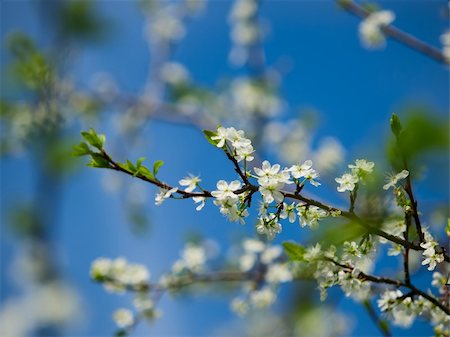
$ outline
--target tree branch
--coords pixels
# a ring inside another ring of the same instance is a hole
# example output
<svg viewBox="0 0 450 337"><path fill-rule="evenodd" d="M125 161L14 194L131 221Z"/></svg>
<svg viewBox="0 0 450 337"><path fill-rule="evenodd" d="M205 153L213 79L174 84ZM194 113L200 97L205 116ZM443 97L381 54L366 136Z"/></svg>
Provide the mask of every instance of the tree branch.
<svg viewBox="0 0 450 337"><path fill-rule="evenodd" d="M407 33L392 25L382 27L382 31L388 36L408 47L443 64L449 64L449 62L442 52L439 49L432 46L410 34ZM337 0L338 4L344 9L350 13L356 16L361 18L365 18L372 13L351 0Z"/></svg>

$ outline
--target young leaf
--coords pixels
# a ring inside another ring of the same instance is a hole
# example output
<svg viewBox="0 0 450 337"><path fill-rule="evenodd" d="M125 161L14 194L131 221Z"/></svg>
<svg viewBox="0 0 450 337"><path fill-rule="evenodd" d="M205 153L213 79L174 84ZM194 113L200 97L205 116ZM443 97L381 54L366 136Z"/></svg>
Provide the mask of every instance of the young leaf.
<svg viewBox="0 0 450 337"><path fill-rule="evenodd" d="M146 159L145 157L141 157L139 158L138 159L136 164L136 168L139 169L142 165L142 164Z"/></svg>
<svg viewBox="0 0 450 337"><path fill-rule="evenodd" d="M213 136L217 136L217 133L213 131L207 130L203 130L203 133L208 142L216 147L219 142L218 140L213 140L212 138Z"/></svg>
<svg viewBox="0 0 450 337"><path fill-rule="evenodd" d="M143 166L142 165L139 169L139 174L150 180L154 180L155 179L153 174L151 173L147 167Z"/></svg>
<svg viewBox="0 0 450 337"><path fill-rule="evenodd" d="M283 242L282 244L286 253L290 259L290 260L295 261L303 261L303 257L305 252L305 248L304 247L292 242Z"/></svg>
<svg viewBox="0 0 450 337"><path fill-rule="evenodd" d="M133 173L135 173L137 170L136 166L129 160L127 160L126 163L126 168Z"/></svg>
<svg viewBox="0 0 450 337"><path fill-rule="evenodd" d="M110 167L109 163L102 155L95 153L91 153L92 160L91 161L88 165L89 166L97 168L108 168Z"/></svg>
<svg viewBox="0 0 450 337"><path fill-rule="evenodd" d="M154 163L153 168L153 174L156 178L156 176L160 168L164 163L162 160L158 160Z"/></svg>
<svg viewBox="0 0 450 337"><path fill-rule="evenodd" d="M88 132L85 131L81 132L82 135L90 145L100 150L102 150L105 142L106 141L106 137L105 136L101 134L97 135L96 131L94 129L90 128Z"/></svg>
<svg viewBox="0 0 450 337"><path fill-rule="evenodd" d="M392 133L398 138L399 137L402 130L402 126L399 118L396 114L392 114L392 116L390 120L390 124Z"/></svg>
<svg viewBox="0 0 450 337"><path fill-rule="evenodd" d="M82 142L79 145L73 146L72 156L82 156L90 154L91 152L88 145L86 143Z"/></svg>

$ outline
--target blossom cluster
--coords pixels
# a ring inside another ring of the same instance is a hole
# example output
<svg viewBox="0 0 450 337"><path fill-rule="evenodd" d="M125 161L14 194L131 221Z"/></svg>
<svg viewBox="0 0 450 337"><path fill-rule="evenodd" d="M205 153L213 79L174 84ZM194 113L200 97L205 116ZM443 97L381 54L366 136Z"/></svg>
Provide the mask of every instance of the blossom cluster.
<svg viewBox="0 0 450 337"><path fill-rule="evenodd" d="M353 241L345 241L340 252L335 246L323 247L319 244L305 248L302 261L307 263L308 269L312 271L314 277L317 281L321 299L324 300L327 296L327 290L333 286L340 286L345 295L351 297L357 301L368 301L374 290L366 279L368 274L372 271L374 265L376 252L375 241L369 235L361 244ZM397 288L393 290L389 288L382 293L377 302L380 311L396 325L406 328L411 326L417 317L430 317L438 336L446 336L449 332L450 317L433 303L427 300L421 295L405 294ZM432 285L439 289L439 293L445 293L448 278L436 271L433 275Z"/></svg>
<svg viewBox="0 0 450 337"><path fill-rule="evenodd" d="M120 257L113 260L105 258L98 258L92 263L91 270L91 277L95 280L103 282L106 289L113 292L123 292L128 288L139 289L146 286L150 278L150 274L148 270L144 265L138 264L129 264L125 258Z"/></svg>
<svg viewBox="0 0 450 337"><path fill-rule="evenodd" d="M430 317L437 331L445 331L448 322L447 311L443 303L448 292L446 278L438 272L434 273L432 284L443 294L442 299L419 289L411 283L409 265L415 263L419 255L408 254L412 250L422 253L422 264L432 271L448 258L444 249L430 233L427 226L415 221L419 214L411 190L411 182L407 169L389 176L383 190L392 190L398 207L384 222L361 218L354 211L358 190L370 181L376 164L361 158L348 165L348 171L336 179L338 192L350 192L350 206L348 211L332 207L304 196L303 189L310 186L320 187L319 174L313 167L313 162L308 160L286 167L266 161L251 168L246 166L255 159L252 143L242 130L219 126L216 131L204 131L209 142L224 152L240 178L232 181L218 180L215 190L209 191L201 186L201 177L190 174L179 181L179 186L173 187L158 180L156 176L160 163L156 162L153 175L144 167L145 178L161 188L155 199L157 205L169 198L192 198L197 205L196 210L202 210L208 197L230 221L245 223L253 198L259 198L259 208L255 231L271 240L282 231L282 221L297 222L302 227L316 228L322 219L329 217L343 217L366 229L357 235L359 239L347 240L337 246L320 242L306 248L292 243L284 243L290 262L286 259L280 246L254 239L243 240L235 270L213 273L207 263L209 257L205 244L187 244L169 272L156 283L150 285L148 271L141 265L129 264L121 258L115 260L99 259L93 263L91 274L94 279L103 283L107 289L114 291L133 290L149 296L152 292L173 291L197 282L212 282L221 278L232 281L246 280L241 294L230 302L232 310L242 316L252 309L269 307L276 299L277 287L282 283L293 281L300 271L314 278L317 282L321 300L325 300L329 287L338 286L346 296L366 303L370 303L370 295L384 291L377 303L381 311L397 325L405 327L410 326L416 317ZM393 257L403 252L405 275L403 280L371 275L376 258L380 253L378 243L389 243L388 255ZM128 309L121 309L113 315L120 327L132 327L136 321L136 316ZM152 299L146 302L141 298L138 302L148 310L140 310L135 304L138 314L154 319L157 315ZM140 171L129 164L120 167L139 177ZM407 293L400 292L404 288L411 290ZM142 160L138 160L137 166L142 165ZM94 132L91 136L99 138ZM413 219L416 226L411 226Z"/></svg>
<svg viewBox="0 0 450 337"><path fill-rule="evenodd" d="M242 255L240 255L238 266L241 271L255 276L254 283L249 286L242 289L242 294L232 300L230 304L231 309L237 314L241 316L246 314L252 309L259 309L266 308L273 304L277 297L277 288L279 284L292 281L294 277L292 268L290 264L284 260L282 255L283 251L282 247L277 245L269 245L257 239L245 239L242 243Z"/></svg>
<svg viewBox="0 0 450 337"><path fill-rule="evenodd" d="M161 316L161 311L156 308L156 302L162 291L168 291L172 292L186 285L192 284L199 280L207 281L211 274L208 272L209 268L206 263L211 253L205 242L197 244L188 243L180 253L180 258L174 262L170 272L164 275L155 283L149 283L149 273L146 267L136 264L129 264L122 258L112 260L101 258L94 261L91 268L91 277L95 280L102 283L108 291L135 291L135 296L133 302L134 310L120 308L113 313L113 318L119 328L123 331L129 331L141 318L151 321ZM290 262L286 261L281 246L268 244L256 239L244 239L241 244L241 253L236 259L232 255L232 260L224 264L234 267L227 272L232 273L239 273L243 276L247 275L250 283L242 287L242 293L231 301L230 306L233 311L239 315L245 314L252 308L259 309L266 308L275 302L277 295L277 289L280 284L292 281L294 277Z"/></svg>
<svg viewBox="0 0 450 337"><path fill-rule="evenodd" d="M396 290L386 290L377 301L377 304L381 311L392 320L394 324L405 328L410 327L418 316L429 316L435 328L436 336L447 336L450 332L450 316L445 314L444 312L420 295L413 299L412 297L405 294L397 288Z"/></svg>
<svg viewBox="0 0 450 337"><path fill-rule="evenodd" d="M375 249L370 235L363 243L359 244L353 241L345 241L340 253L335 246L331 245L328 247L324 248L318 243L312 246L306 248L303 257L303 261L307 263L308 269L312 270L314 278L317 280L321 300L326 300L328 288L339 285L347 297L351 297L359 301L368 298L370 293L370 284L361 277L361 273L371 271L373 264Z"/></svg>
<svg viewBox="0 0 450 337"><path fill-rule="evenodd" d="M345 173L340 177L334 180L341 185L336 189L340 192L350 191L351 193L355 188L360 180L364 180L368 174L372 173L375 165L373 162L369 162L363 159L357 159L354 164L347 165L351 170L351 172Z"/></svg>
<svg viewBox="0 0 450 337"><path fill-rule="evenodd" d="M144 12L148 18L148 20L145 27L144 34L151 43L162 42L175 42L183 38L187 32L183 20L187 17L194 15L203 9L205 5L205 1L201 0L184 0L186 1L181 1L177 4L164 4L164 2L157 1L152 5L143 6Z"/></svg>
<svg viewBox="0 0 450 337"><path fill-rule="evenodd" d="M233 43L233 47L230 53L229 58L232 64L240 66L244 64L248 60L249 54L248 48L256 42L260 37L261 33L255 16L256 16L258 9L258 2L255 0L236 0L233 5L229 17L229 21L231 25L231 39Z"/></svg>
<svg viewBox="0 0 450 337"><path fill-rule="evenodd" d="M437 264L444 261L444 257L442 251L437 251L439 244L426 229L424 235L425 242L421 243L420 245L424 250L422 254L424 258L421 265L428 265L428 270L433 271Z"/></svg>

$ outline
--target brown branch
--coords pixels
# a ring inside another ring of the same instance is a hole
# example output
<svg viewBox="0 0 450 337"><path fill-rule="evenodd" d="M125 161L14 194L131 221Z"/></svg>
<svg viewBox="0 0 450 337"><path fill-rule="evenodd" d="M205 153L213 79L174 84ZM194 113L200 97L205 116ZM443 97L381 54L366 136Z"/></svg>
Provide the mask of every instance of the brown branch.
<svg viewBox="0 0 450 337"><path fill-rule="evenodd" d="M393 25L388 25L381 28L384 33L388 36L408 47L425 55L441 63L449 65L449 62L444 55L441 50L432 46L410 34L403 31ZM361 18L365 18L372 13L361 6L355 3L351 0L337 0L338 4L344 9L350 13L356 16Z"/></svg>
<svg viewBox="0 0 450 337"><path fill-rule="evenodd" d="M422 251L425 249L420 246L396 236L387 233L380 229L369 224L352 212L344 211L334 207L326 205L316 200L310 199L298 194L287 192L283 192L285 197L305 202L309 205L313 205L329 212L338 211L344 217L366 228L371 233L382 237L390 241L400 245L406 248L418 251ZM122 167L116 162L104 151L100 154L107 160L110 165L110 169L122 172L157 186L168 191L174 187L155 179L151 179L139 173L134 173ZM178 189L176 193L180 194L183 199L197 197L211 198L212 196L211 192L203 189L202 192L188 192ZM246 177L247 183L242 188L235 192L238 195L248 191L252 194L258 190L258 187L250 183ZM231 156L234 160L230 159L235 163L236 170L243 174L236 160ZM442 253L446 262L450 262L450 258L443 250ZM225 152L229 155L227 151Z"/></svg>
<svg viewBox="0 0 450 337"><path fill-rule="evenodd" d="M160 181L156 179L151 179L145 176L140 173L134 173L126 169L121 166L116 162L104 151L100 154L109 162L110 166L109 168L117 171L122 172L157 186L163 189L169 190L175 187L167 184ZM183 198L204 197L212 197L211 192L204 190L201 192L188 192L178 189L176 193L182 194Z"/></svg>
<svg viewBox="0 0 450 337"><path fill-rule="evenodd" d="M418 251L422 251L425 250L421 246L408 241L401 238L397 236L392 235L376 227L369 224L361 218L355 214L347 211L341 210L337 208L330 206L324 204L318 201L304 197L304 196L295 194L288 192L284 192L285 197L297 200L302 201L309 205L313 205L319 207L319 208L329 212L338 211L344 217L362 226L367 229L371 233L377 235L402 246L406 248ZM450 262L450 258L448 254L443 250L442 253L446 262Z"/></svg>
<svg viewBox="0 0 450 337"><path fill-rule="evenodd" d="M411 283L410 279L409 262L409 248L405 247L404 249L403 258L403 263L405 278L405 283L409 284ZM411 215L407 212L405 212L405 221L406 227L404 233L404 237L405 241L409 241L408 237L409 235L409 230L411 223Z"/></svg>
<svg viewBox="0 0 450 337"><path fill-rule="evenodd" d="M422 230L421 223L418 212L417 203L414 196L411 182L410 175L406 176L406 181L405 190L410 200L412 209L412 215L414 219L416 227L416 230L420 240L420 242L425 242L424 235Z"/></svg>
<svg viewBox="0 0 450 337"><path fill-rule="evenodd" d="M411 297L417 295L419 295L425 298L443 311L448 315L450 315L450 308L446 305L441 302L433 296L417 288L410 282L408 283L393 279L385 277L381 277L367 274L363 272L358 273L358 278L376 283L394 285L398 287L405 287L411 290L406 296ZM329 261L342 268L347 270L347 272L351 272L355 269L351 266L340 263L330 258L326 258L325 260Z"/></svg>
<svg viewBox="0 0 450 337"><path fill-rule="evenodd" d="M242 172L241 168L239 164L236 159L230 151L228 147L228 143L226 142L225 141L225 146L223 149L229 160L233 163L235 170L239 176L240 176L244 183L244 185L251 185L246 174L246 172Z"/></svg>

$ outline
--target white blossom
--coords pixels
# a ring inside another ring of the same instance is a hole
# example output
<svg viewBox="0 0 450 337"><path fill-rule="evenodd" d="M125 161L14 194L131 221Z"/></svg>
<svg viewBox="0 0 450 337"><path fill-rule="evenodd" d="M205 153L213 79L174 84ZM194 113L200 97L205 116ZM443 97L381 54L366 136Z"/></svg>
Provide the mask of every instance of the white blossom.
<svg viewBox="0 0 450 337"><path fill-rule="evenodd" d="M449 281L447 276L444 275L439 272L434 272L432 276L433 277L432 284L435 287L439 289L439 293L442 294L444 294L446 290L446 285Z"/></svg>
<svg viewBox="0 0 450 337"><path fill-rule="evenodd" d="M243 242L243 246L244 248L247 252L258 253L262 252L265 248L265 244L262 242L258 240L254 239L245 239Z"/></svg>
<svg viewBox="0 0 450 337"><path fill-rule="evenodd" d="M422 260L422 265L429 265L427 269L431 271L434 270L437 264L442 262L444 261L444 257L442 253L439 253L435 251L436 247L438 247L438 243L436 241L432 240L428 240L424 243L421 243L420 246L425 249L422 254L424 258L423 262ZM427 239L426 236L425 239Z"/></svg>
<svg viewBox="0 0 450 337"><path fill-rule="evenodd" d="M284 196L281 190L286 184L291 184L289 171L286 169L280 171L281 168L279 164L275 164L272 166L267 160L262 163L262 168L255 167L254 170L258 177L258 182L260 186L259 190L263 198L265 203L269 204L274 201L279 202L283 202Z"/></svg>
<svg viewBox="0 0 450 337"><path fill-rule="evenodd" d="M373 172L373 169L375 165L374 162L370 162L364 159L357 159L356 161L355 159L355 164L349 164L348 166L352 171L353 174L360 177L364 177L364 176Z"/></svg>
<svg viewBox="0 0 450 337"><path fill-rule="evenodd" d="M328 216L328 212L325 211L316 206L308 206L300 205L296 207L298 208L297 209L301 227L305 227L307 226L311 228L316 228L320 219Z"/></svg>
<svg viewBox="0 0 450 337"><path fill-rule="evenodd" d="M318 242L316 245L308 247L305 252L304 255L304 259L307 261L313 261L321 257L322 257L323 254L321 246Z"/></svg>
<svg viewBox="0 0 450 337"><path fill-rule="evenodd" d="M217 190L211 192L212 196L216 198L216 200L221 202L226 201L233 201L237 202L239 198L237 194L233 193L235 192L241 188L241 183L237 180L233 181L228 184L225 180L220 180L217 184Z"/></svg>
<svg viewBox="0 0 450 337"><path fill-rule="evenodd" d="M312 185L317 187L321 184L315 180L314 179L318 178L319 174L312 168L312 160L308 160L303 163L304 164L298 165L293 165L289 170L291 173L292 177L297 179L304 178L304 179L309 181Z"/></svg>
<svg viewBox="0 0 450 337"><path fill-rule="evenodd" d="M181 256L185 266L189 269L195 271L202 270L206 261L206 252L202 246L196 245L188 244L181 253Z"/></svg>
<svg viewBox="0 0 450 337"><path fill-rule="evenodd" d="M447 31L443 34L440 36L440 40L443 46L443 54L447 61L447 63L450 63L450 30L448 31Z"/></svg>
<svg viewBox="0 0 450 337"><path fill-rule="evenodd" d="M197 211L200 211L205 205L205 197L197 196L198 197L194 197L192 198L195 204L199 203L199 204L196 208Z"/></svg>
<svg viewBox="0 0 450 337"><path fill-rule="evenodd" d="M180 180L179 183L182 186L188 186L185 188L185 192L189 192L189 193L193 191L201 180L198 176L189 175L189 177L186 177Z"/></svg>
<svg viewBox="0 0 450 337"><path fill-rule="evenodd" d="M241 130L237 130L231 126L230 128L218 127L216 135L211 137L212 140L217 141L217 147L222 148L224 147L227 141L231 143L230 144L234 149L236 153L232 153L232 155L235 155L238 162L245 159L248 161L254 160L253 154L254 150L251 144L251 141L245 137L245 133Z"/></svg>
<svg viewBox="0 0 450 337"><path fill-rule="evenodd" d="M382 11L374 12L369 15L360 23L359 28L359 32L360 38L364 46L368 48L376 48L383 47L385 43L385 37L382 28L389 25L393 22L395 18L395 14L391 11L384 10Z"/></svg>
<svg viewBox="0 0 450 337"><path fill-rule="evenodd" d="M393 307L397 304L398 304L398 298L404 295L403 294L400 290L396 289L398 290L388 290L384 292L381 296L381 298L377 300L377 304L381 311L387 311L392 310Z"/></svg>
<svg viewBox="0 0 450 337"><path fill-rule="evenodd" d="M276 215L269 216L271 215L267 216L262 216L256 226L256 229L259 234L267 235L268 239L273 239L275 235L281 233L282 229L281 224L279 224L275 216Z"/></svg>
<svg viewBox="0 0 450 337"><path fill-rule="evenodd" d="M274 177L277 175L281 168L279 164L276 164L272 166L269 161L265 160L262 164L262 168L261 169L257 167L254 168L255 173L259 176L259 179L262 179L264 177Z"/></svg>
<svg viewBox="0 0 450 337"><path fill-rule="evenodd" d="M282 192L282 188L284 187L284 183L278 182L277 180L266 177L267 178L262 178L258 181L260 181L260 185L259 190L263 198L264 202L269 204L275 201L278 203L282 202L284 200L284 196Z"/></svg>
<svg viewBox="0 0 450 337"><path fill-rule="evenodd" d="M169 84L173 85L177 85L182 84L187 82L189 78L189 74L187 69L181 64L176 62L167 62L162 65L160 72L160 75L163 81Z"/></svg>
<svg viewBox="0 0 450 337"><path fill-rule="evenodd" d="M339 178L335 178L335 181L341 185L336 188L340 192L351 191L353 191L355 187L359 180L357 176L353 174L349 173L345 173Z"/></svg>
<svg viewBox="0 0 450 337"><path fill-rule="evenodd" d="M286 264L277 263L269 265L269 266L265 276L265 280L269 283L275 284L279 283L283 283L292 281L293 277L293 276L287 264Z"/></svg>
<svg viewBox="0 0 450 337"><path fill-rule="evenodd" d="M230 15L230 20L248 20L251 16L255 14L257 9L257 3L253 0L238 0L234 2Z"/></svg>
<svg viewBox="0 0 450 337"><path fill-rule="evenodd" d="M133 314L130 310L126 309L117 309L113 314L113 318L115 322L119 327L124 328L128 327L134 324L134 319Z"/></svg>
<svg viewBox="0 0 450 337"><path fill-rule="evenodd" d="M364 282L358 279L359 270L355 269L350 273L342 270L338 272L338 281L342 289L347 297L350 296L359 300L367 299L369 295L370 289L370 285L368 282Z"/></svg>
<svg viewBox="0 0 450 337"><path fill-rule="evenodd" d="M248 253L242 255L239 259L239 267L241 271L246 272L250 270L254 267L256 260L257 262L257 258L256 254L248 252Z"/></svg>
<svg viewBox="0 0 450 337"><path fill-rule="evenodd" d="M149 282L150 275L149 271L144 265L138 264L129 264L125 258L118 258L113 260L104 258L94 260L91 266L91 277L96 280L103 282L106 288L111 291L122 292L124 287L128 286L137 287L144 285Z"/></svg>
<svg viewBox="0 0 450 337"><path fill-rule="evenodd" d="M266 308L272 304L275 300L276 299L276 295L272 289L268 287L264 287L264 288L257 290L254 291L250 293L250 300L253 305L258 308Z"/></svg>
<svg viewBox="0 0 450 337"><path fill-rule="evenodd" d="M230 306L233 312L240 316L241 316L245 315L248 311L249 307L248 305L243 299L239 298L235 298L231 301Z"/></svg>
<svg viewBox="0 0 450 337"><path fill-rule="evenodd" d="M147 295L143 294L137 294L137 295L133 300L133 304L136 309L140 311L152 310L153 309L155 305L154 303Z"/></svg>
<svg viewBox="0 0 450 337"><path fill-rule="evenodd" d="M160 189L155 198L155 203L156 205L160 205L167 199L171 197L173 193L176 193L178 189L174 187L175 188L173 188L169 190L162 188Z"/></svg>
<svg viewBox="0 0 450 337"><path fill-rule="evenodd" d="M275 245L273 246L268 247L262 252L261 257L261 261L265 264L269 264L273 262L276 259L282 255L283 249L282 250L281 246Z"/></svg>
<svg viewBox="0 0 450 337"><path fill-rule="evenodd" d="M150 41L154 42L157 41L175 41L179 40L184 37L185 33L185 29L183 24L179 17L175 14L174 7L168 6L161 10L155 15L149 21L146 28L146 34Z"/></svg>
<svg viewBox="0 0 450 337"><path fill-rule="evenodd" d="M387 181L387 182L383 187L384 190L387 190L392 187L396 186L399 181L405 179L409 174L410 173L406 170L402 170L401 172L395 175L392 175L388 176Z"/></svg>
<svg viewBox="0 0 450 337"><path fill-rule="evenodd" d="M247 78L238 78L232 82L230 90L231 91L231 95L230 99L235 110L241 114L252 116L253 115L271 117L277 116L281 108L281 102L278 96L265 86L264 86L259 83ZM241 49L246 54L245 49Z"/></svg>
<svg viewBox="0 0 450 337"><path fill-rule="evenodd" d="M296 219L297 214L296 213L297 209L295 203L290 204L292 205L287 205L285 202L283 205L283 209L280 215L280 218L284 219L288 218L290 223L294 223Z"/></svg>

